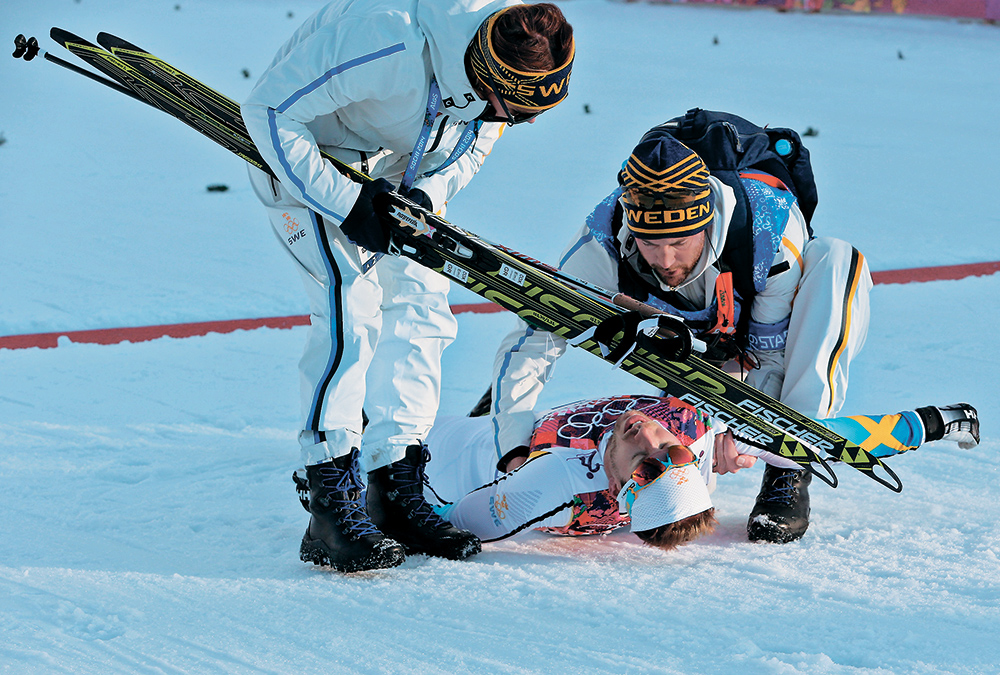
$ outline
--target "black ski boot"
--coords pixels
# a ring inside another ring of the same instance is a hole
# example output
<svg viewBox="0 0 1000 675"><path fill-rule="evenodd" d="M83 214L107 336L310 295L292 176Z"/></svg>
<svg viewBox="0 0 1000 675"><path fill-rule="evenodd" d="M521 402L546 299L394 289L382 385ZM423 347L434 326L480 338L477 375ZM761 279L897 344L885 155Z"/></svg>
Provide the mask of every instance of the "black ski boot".
<svg viewBox="0 0 1000 675"><path fill-rule="evenodd" d="M761 489L747 523L747 531L750 541L761 541L775 543L787 543L801 538L808 528L810 509L808 488L813 475L807 470L786 469L767 465L764 471Z"/></svg>
<svg viewBox="0 0 1000 675"><path fill-rule="evenodd" d="M368 473L367 507L370 517L382 532L403 544L409 553L420 553L456 560L465 559L481 551L481 542L473 533L457 528L439 516L424 498L423 489L427 481L423 468L431 456L424 445L412 445L407 447L404 459Z"/></svg>
<svg viewBox="0 0 1000 675"><path fill-rule="evenodd" d="M306 466L306 482L308 490L308 500L303 500L303 504L312 515L300 548L300 558L305 562L329 566L341 572L353 572L372 569L395 567L405 559L403 547L395 541L384 536L371 522L361 501L363 488L359 475L359 452L355 448L350 454L319 464Z"/></svg>

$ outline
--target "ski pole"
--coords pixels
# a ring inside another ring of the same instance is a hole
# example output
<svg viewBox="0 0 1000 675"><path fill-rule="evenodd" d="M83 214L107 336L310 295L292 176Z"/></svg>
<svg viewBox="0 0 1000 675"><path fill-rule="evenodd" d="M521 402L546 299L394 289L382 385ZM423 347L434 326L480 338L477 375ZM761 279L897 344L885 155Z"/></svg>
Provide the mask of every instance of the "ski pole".
<svg viewBox="0 0 1000 675"><path fill-rule="evenodd" d="M40 54L46 60L89 78L128 96L136 100L146 103L143 99L134 92L118 83L103 77L53 55L41 49L36 37L26 38L22 33L14 37L15 50L12 54L14 58L22 58L26 61L30 61Z"/></svg>

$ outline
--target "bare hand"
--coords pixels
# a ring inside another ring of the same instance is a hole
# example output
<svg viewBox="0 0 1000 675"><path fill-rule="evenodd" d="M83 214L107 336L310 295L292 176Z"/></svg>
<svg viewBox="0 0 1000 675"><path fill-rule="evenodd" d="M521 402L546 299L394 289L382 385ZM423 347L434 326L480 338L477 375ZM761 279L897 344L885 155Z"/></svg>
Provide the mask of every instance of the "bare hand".
<svg viewBox="0 0 1000 675"><path fill-rule="evenodd" d="M713 470L718 474L734 473L743 468L748 468L754 465L757 458L752 455L744 455L737 452L734 440L731 432L727 431L724 435L717 435L715 439L714 461Z"/></svg>

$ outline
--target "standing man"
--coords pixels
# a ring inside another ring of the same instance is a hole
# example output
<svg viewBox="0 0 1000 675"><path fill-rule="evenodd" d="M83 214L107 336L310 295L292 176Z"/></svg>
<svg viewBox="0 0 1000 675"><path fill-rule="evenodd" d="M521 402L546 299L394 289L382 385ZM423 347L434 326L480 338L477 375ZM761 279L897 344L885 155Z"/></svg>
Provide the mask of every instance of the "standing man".
<svg viewBox="0 0 1000 675"><path fill-rule="evenodd" d="M441 352L455 337L457 326L447 302L447 280L405 258L381 257L388 249L384 195L394 189L428 209L442 214L448 201L475 175L505 125L530 121L565 98L574 55L573 31L558 8L550 4L524 5L514 0L337 0L310 17L282 47L241 108L251 137L277 179L251 168L251 181L277 235L298 264L310 298L311 322L305 353L300 363L304 419L299 438L310 490L311 518L300 549L300 558L346 572L399 565L406 550L461 560L481 550L478 538L438 517L421 496L426 454L422 441L432 425L439 401ZM374 178L363 185L352 183L321 158L321 149ZM368 469L367 504L361 503L360 456ZM370 420L362 443L362 407Z"/></svg>
<svg viewBox="0 0 1000 675"><path fill-rule="evenodd" d="M619 186L595 208L559 263L562 270L608 289L618 290L683 319L710 346L714 362L737 369L749 368L747 383L816 420L836 416L844 402L850 362L864 344L869 320L868 296L872 283L865 258L847 242L830 238L813 238L791 188L763 172L744 172L738 177L747 197L739 202L734 189L711 174L701 158L660 125L645 134L618 174ZM565 351L566 341L558 336L530 328L522 322L503 342L496 356L492 394L496 451L502 456L529 433L534 420L532 410L557 358ZM783 543L801 538L808 527L810 472L768 465L748 526L749 539ZM730 237L747 245L727 246ZM734 232L748 233L752 235L738 240ZM733 280L741 270L750 278ZM751 298L739 288L755 290Z"/></svg>

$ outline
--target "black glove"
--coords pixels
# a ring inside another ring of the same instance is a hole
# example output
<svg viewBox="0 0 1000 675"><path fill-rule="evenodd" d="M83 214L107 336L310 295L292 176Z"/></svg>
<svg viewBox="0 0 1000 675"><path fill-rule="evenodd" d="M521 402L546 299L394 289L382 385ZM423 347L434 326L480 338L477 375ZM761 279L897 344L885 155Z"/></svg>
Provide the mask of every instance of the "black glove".
<svg viewBox="0 0 1000 675"><path fill-rule="evenodd" d="M388 253L389 239L389 226L394 220L389 214L391 203L387 195L395 189L390 182L382 178L378 178L365 183L353 207L341 225L341 229L351 242L373 252ZM427 210L433 212L433 205L428 195L417 187L408 189L400 189L399 194L416 203Z"/></svg>
<svg viewBox="0 0 1000 675"><path fill-rule="evenodd" d="M372 252L388 253L389 235L384 219L389 216L378 213L383 209L377 210L373 203L379 196L394 190L394 185L381 177L367 182L362 185L361 191L354 205L341 225L341 229L350 241Z"/></svg>
<svg viewBox="0 0 1000 675"><path fill-rule="evenodd" d="M411 188L407 190L401 188L399 191L402 196L419 205L432 214L434 209L431 199L424 191L418 188Z"/></svg>

